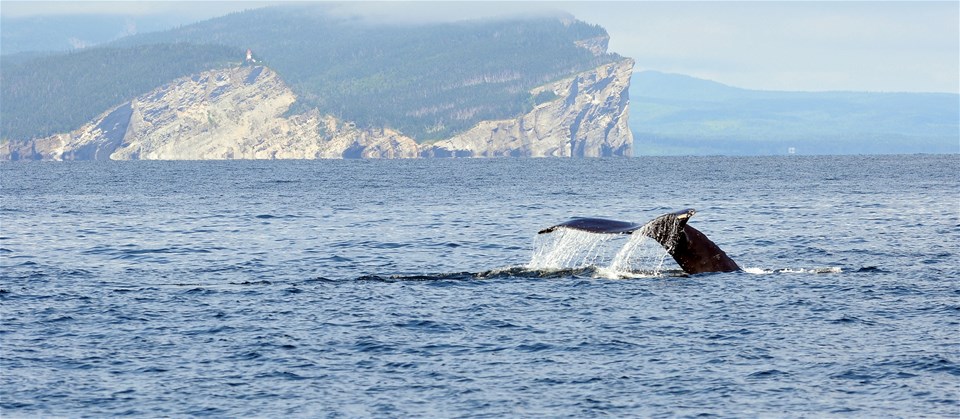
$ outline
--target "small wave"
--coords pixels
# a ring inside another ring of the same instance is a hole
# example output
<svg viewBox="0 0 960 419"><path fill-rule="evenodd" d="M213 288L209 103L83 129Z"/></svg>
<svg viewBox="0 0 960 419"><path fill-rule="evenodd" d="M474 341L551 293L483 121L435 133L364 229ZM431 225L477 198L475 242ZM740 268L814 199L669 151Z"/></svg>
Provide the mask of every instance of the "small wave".
<svg viewBox="0 0 960 419"><path fill-rule="evenodd" d="M203 288L201 287L195 287L197 288L192 288L184 292L187 294L208 295L212 295L217 293L217 291Z"/></svg>
<svg viewBox="0 0 960 419"><path fill-rule="evenodd" d="M408 275L388 275L384 276L373 274L360 276L355 279L361 281L391 282L400 281L428 281L461 280L519 279L554 279L561 278L584 279L634 279L670 277L684 277L689 275L680 270L668 270L656 272L650 271L619 271L603 267L592 266L576 268L554 269L539 269L522 266L515 266L480 272L464 272Z"/></svg>
<svg viewBox="0 0 960 419"><path fill-rule="evenodd" d="M153 374L156 373L164 373L169 371L169 369L161 367L153 366L149 366L145 367L141 367L136 369L136 372L143 373Z"/></svg>
<svg viewBox="0 0 960 419"><path fill-rule="evenodd" d="M931 355L914 358L903 358L886 360L869 366L861 366L832 374L830 378L845 380L854 380L863 383L869 383L883 379L910 379L927 372L948 374L954 376L960 376L960 367L957 363L937 355Z"/></svg>
<svg viewBox="0 0 960 419"><path fill-rule="evenodd" d="M171 247L149 248L139 248L133 245L119 246L121 247L103 246L98 246L85 250L81 253L87 255L104 255L109 256L115 259L126 260L140 260L161 255L205 254L213 253L209 249L192 247Z"/></svg>
<svg viewBox="0 0 960 419"><path fill-rule="evenodd" d="M877 379L882 378L882 374L872 374L861 369L852 369L831 375L830 377L834 379L847 380L855 380L865 384L865 383L869 383Z"/></svg>
<svg viewBox="0 0 960 419"><path fill-rule="evenodd" d="M53 323L58 322L71 321L75 320L75 318L71 316L67 315L63 315L65 316L62 316L45 321L45 323Z"/></svg>
<svg viewBox="0 0 960 419"><path fill-rule="evenodd" d="M296 381L308 379L310 377L305 377L292 372L284 371L274 371L274 372L262 374L257 375L255 378L260 379L273 378L277 378L285 380L291 380Z"/></svg>
<svg viewBox="0 0 960 419"><path fill-rule="evenodd" d="M248 352L240 353L229 356L226 358L229 360L246 361L258 359L264 357L261 353L254 351L250 351Z"/></svg>
<svg viewBox="0 0 960 419"><path fill-rule="evenodd" d="M364 338L357 342L353 347L357 352L364 353L389 353L395 351L396 347L393 345L381 342L371 338Z"/></svg>
<svg viewBox="0 0 960 419"><path fill-rule="evenodd" d="M231 284L236 285L272 285L272 282L267 280L261 280L259 281L245 281L237 283L231 282Z"/></svg>
<svg viewBox="0 0 960 419"><path fill-rule="evenodd" d="M394 323L395 327L412 330L419 332L445 333L454 330L460 329L460 327L424 319L414 319L409 321Z"/></svg>
<svg viewBox="0 0 960 419"><path fill-rule="evenodd" d="M960 365L941 356L937 355L929 355L916 358L891 360L880 363L878 366L888 368L901 368L911 370L917 372L924 371L928 371L944 373L956 376L960 376Z"/></svg>
<svg viewBox="0 0 960 419"><path fill-rule="evenodd" d="M748 375L748 378L753 379L758 379L777 378L791 375L789 373L775 369L771 369L769 370L764 370L752 373Z"/></svg>
<svg viewBox="0 0 960 419"><path fill-rule="evenodd" d="M318 276L318 277L307 279L302 282L309 284L310 283L332 283L339 282L338 280L325 277L321 276Z"/></svg>
<svg viewBox="0 0 960 419"><path fill-rule="evenodd" d="M219 327L208 328L204 328L192 330L189 330L182 332L186 335L207 335L223 333L226 334L235 330L235 328L228 326L217 326Z"/></svg>
<svg viewBox="0 0 960 419"><path fill-rule="evenodd" d="M772 274L776 273L781 274L835 274L843 272L842 268L838 267L806 268L795 268L769 269L754 267L750 267L746 268L743 268L743 271L750 274L761 275Z"/></svg>
<svg viewBox="0 0 960 419"><path fill-rule="evenodd" d="M407 281L431 281L454 280L461 280L478 279L480 274L465 272L460 273L433 274L413 275L389 275L385 276L375 275L363 275L355 279L358 281L388 282Z"/></svg>
<svg viewBox="0 0 960 419"><path fill-rule="evenodd" d="M179 254L202 253L206 254L211 252L210 250L201 248L173 247L166 247L168 248L145 249L138 249L122 251L122 256L119 258L135 258L142 255L161 254Z"/></svg>
<svg viewBox="0 0 960 419"><path fill-rule="evenodd" d="M530 344L523 344L516 346L516 350L523 352L538 352L552 349L554 346L541 342Z"/></svg>
<svg viewBox="0 0 960 419"><path fill-rule="evenodd" d="M870 320L864 319L854 316L847 315L843 315L843 316L837 319L832 320L829 322L836 324L853 324L874 325L877 323Z"/></svg>

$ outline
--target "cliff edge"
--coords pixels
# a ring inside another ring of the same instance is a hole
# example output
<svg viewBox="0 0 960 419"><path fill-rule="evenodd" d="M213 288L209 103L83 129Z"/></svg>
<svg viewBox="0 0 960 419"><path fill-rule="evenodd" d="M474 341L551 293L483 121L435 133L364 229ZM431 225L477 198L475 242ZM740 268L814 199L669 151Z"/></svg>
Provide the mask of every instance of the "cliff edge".
<svg viewBox="0 0 960 419"><path fill-rule="evenodd" d="M276 72L265 66L236 67L209 71L176 80L109 110L77 130L44 138L22 141L12 140L0 145L0 160L132 160L136 159L169 160L459 157L571 157L630 156L633 140L628 126L629 84L634 61L624 59L534 89L530 94L550 99L537 105L529 112L514 119L482 122L451 138L430 144L420 144L399 132L389 129L360 129L354 124L314 110L294 115L286 114L297 98Z"/></svg>
<svg viewBox="0 0 960 419"><path fill-rule="evenodd" d="M633 138L628 124L629 104L629 84L633 66L633 60L624 60L604 65L576 76L539 87L531 92L536 96L547 92L556 99L537 105L532 111L514 119L482 122L465 132L423 148L421 155L429 157L587 157L632 156Z"/></svg>

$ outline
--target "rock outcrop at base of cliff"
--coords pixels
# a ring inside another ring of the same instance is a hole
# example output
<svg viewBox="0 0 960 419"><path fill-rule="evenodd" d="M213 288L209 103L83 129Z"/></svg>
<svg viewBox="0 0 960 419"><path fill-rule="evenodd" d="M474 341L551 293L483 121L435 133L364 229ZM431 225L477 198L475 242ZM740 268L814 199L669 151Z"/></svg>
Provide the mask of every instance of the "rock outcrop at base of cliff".
<svg viewBox="0 0 960 419"><path fill-rule="evenodd" d="M533 95L551 91L558 99L537 106L530 112L515 119L495 121L485 121L465 132L423 148L420 155L432 157L586 157L631 156L633 139L628 123L629 99L628 92L633 63L631 59L602 66L591 71L532 90Z"/></svg>
<svg viewBox="0 0 960 419"><path fill-rule="evenodd" d="M515 119L483 122L452 138L431 144L421 144L391 129L362 129L317 110L286 116L297 97L273 70L263 66L241 67L208 71L172 82L107 111L95 120L70 133L27 141L7 141L0 146L0 159L89 160L128 160L139 159L162 160L265 159L475 157L521 156L552 157L630 156L632 147L632 135L627 124L629 83L633 61L624 59L536 89L530 93L552 92L553 100L537 105L532 111Z"/></svg>

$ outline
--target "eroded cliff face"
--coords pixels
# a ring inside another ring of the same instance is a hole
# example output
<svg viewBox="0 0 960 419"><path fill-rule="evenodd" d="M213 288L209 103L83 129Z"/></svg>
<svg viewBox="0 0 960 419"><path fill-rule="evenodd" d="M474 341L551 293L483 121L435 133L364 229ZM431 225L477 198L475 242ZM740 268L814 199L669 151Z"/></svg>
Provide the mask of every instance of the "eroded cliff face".
<svg viewBox="0 0 960 419"><path fill-rule="evenodd" d="M29 141L9 141L0 146L0 159L101 160L159 159L165 160L366 158L463 157L525 156L536 157L578 157L630 155L633 139L627 124L629 82L633 64L632 60L623 60L535 89L532 93L552 91L557 99L536 106L532 111L515 119L484 122L452 138L427 145L389 129L359 129L352 124L315 111L289 116L285 115L297 97L273 70L260 66L212 70L170 83L112 109L73 132Z"/></svg>
<svg viewBox="0 0 960 419"><path fill-rule="evenodd" d="M428 147L422 147L421 155L435 157L585 157L628 156L632 154L633 137L628 124L629 99L628 92L633 61L629 59L608 64L570 78L539 87L532 92L536 94L547 91L553 92L557 99L536 106L531 112L514 119L482 122L473 128L450 139L438 142Z"/></svg>
<svg viewBox="0 0 960 419"><path fill-rule="evenodd" d="M130 160L135 159L192 160L231 159L292 159L384 157L389 158L414 157L418 155L417 144L411 139L391 130L360 130L352 125L314 111L288 117L283 116L296 99L291 89L269 68L258 66L209 71L170 83L109 111L75 131L25 143L9 142L1 152L7 158L38 158L55 160L96 159Z"/></svg>

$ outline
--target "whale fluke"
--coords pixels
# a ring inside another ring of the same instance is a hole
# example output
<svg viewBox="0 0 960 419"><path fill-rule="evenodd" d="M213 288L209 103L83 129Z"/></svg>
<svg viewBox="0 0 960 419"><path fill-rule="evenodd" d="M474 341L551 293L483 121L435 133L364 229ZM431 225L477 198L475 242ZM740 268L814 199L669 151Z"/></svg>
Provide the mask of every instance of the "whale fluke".
<svg viewBox="0 0 960 419"><path fill-rule="evenodd" d="M561 228L565 228L601 234L631 234L638 231L660 243L675 260L685 272L691 274L739 271L740 267L721 249L701 232L686 223L697 212L693 209L686 209L660 216L645 224L638 224L621 221L596 218L578 218L541 230L537 234L546 234Z"/></svg>
<svg viewBox="0 0 960 419"><path fill-rule="evenodd" d="M571 220L539 231L538 234L550 233L559 228L566 228L594 233L613 234L629 234L643 227L643 225L621 221L597 218L575 218Z"/></svg>

